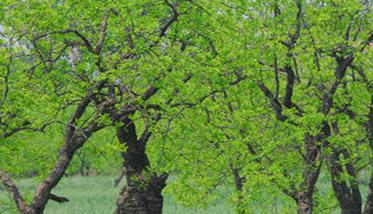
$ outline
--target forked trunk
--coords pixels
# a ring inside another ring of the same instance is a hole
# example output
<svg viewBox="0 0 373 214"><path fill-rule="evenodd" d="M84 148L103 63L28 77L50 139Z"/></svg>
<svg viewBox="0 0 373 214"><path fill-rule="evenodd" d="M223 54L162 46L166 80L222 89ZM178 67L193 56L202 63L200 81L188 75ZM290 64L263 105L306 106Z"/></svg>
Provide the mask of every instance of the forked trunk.
<svg viewBox="0 0 373 214"><path fill-rule="evenodd" d="M292 187L293 190L285 189L286 194L294 199L297 205L297 214L312 214L314 205L313 200L313 195L315 190L315 186L319 175L322 163L322 159L320 153L320 147L318 144L321 140L320 135L313 136L309 133L306 133L304 139L304 153L303 162L304 166L302 174L302 181L298 188Z"/></svg>

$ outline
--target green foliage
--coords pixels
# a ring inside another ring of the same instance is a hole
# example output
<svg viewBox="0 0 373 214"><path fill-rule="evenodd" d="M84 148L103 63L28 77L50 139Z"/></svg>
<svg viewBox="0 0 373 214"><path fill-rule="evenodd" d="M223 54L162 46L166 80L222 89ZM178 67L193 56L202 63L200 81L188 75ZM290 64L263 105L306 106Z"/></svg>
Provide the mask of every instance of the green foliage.
<svg viewBox="0 0 373 214"><path fill-rule="evenodd" d="M357 169L365 169L372 157L367 136L367 113L371 104L373 72L372 48L367 40L371 34L372 13L370 7L358 0L344 1L289 1L285 0L255 1L232 0L226 1L175 1L176 12L169 1L138 0L134 1L57 1L51 0L27 1L3 0L0 7L0 168L17 177L35 176L39 179L45 177L54 164L59 148L63 143L68 122L78 102L98 81L103 80L112 86L95 92L101 96L92 102L76 124L83 128L101 109L97 103L116 99L113 109L127 110L133 107L137 111L129 116L136 125L138 134L150 128L152 136L146 146L151 172L170 173L173 177L164 192L173 196L184 205L192 207L204 207L224 196L235 206L249 213L262 208L257 205L266 200L285 200L281 208L284 213L290 213L296 208L290 197L286 199L286 190L297 192L302 191L305 171L310 167L305 159L307 134L314 137L324 134L324 138L317 143L321 158L311 163L318 166L337 150L348 152L349 157L342 157L337 162L345 166L351 164ZM97 121L108 127L93 135L74 158L66 174L109 174L118 172L122 166L120 154L127 149L115 140L115 125L107 112L101 112ZM316 213L321 213L327 208L326 201L336 202L331 189L324 190L326 185L318 181L314 197ZM337 73L341 60L354 56L341 79ZM356 178L345 171L337 176L337 182L352 181ZM162 33L162 28L177 12L177 19ZM153 86L158 91L148 99L142 98ZM289 67L294 72L293 85L289 85ZM291 107L284 104L291 87ZM263 84L272 95L265 94L258 84ZM280 113L284 120L279 119L276 100L281 104ZM325 126L330 127L330 135L325 133ZM325 166L320 174L327 174L328 170ZM228 189L222 197L221 187ZM107 14L107 27L102 28ZM241 177L240 185L235 176ZM15 132L21 127L24 132Z"/></svg>

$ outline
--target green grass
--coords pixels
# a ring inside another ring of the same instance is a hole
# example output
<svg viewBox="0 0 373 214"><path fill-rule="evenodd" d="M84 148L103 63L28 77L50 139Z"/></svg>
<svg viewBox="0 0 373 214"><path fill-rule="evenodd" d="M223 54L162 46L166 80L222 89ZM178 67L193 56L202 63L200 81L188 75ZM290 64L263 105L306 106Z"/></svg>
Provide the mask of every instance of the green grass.
<svg viewBox="0 0 373 214"><path fill-rule="evenodd" d="M67 203L60 204L50 200L46 208L45 214L100 214L113 213L117 196L120 188L115 188L111 185L115 177L107 176L83 177L65 177L52 192L58 195L68 197L70 201ZM260 214L272 213L291 214L296 212L295 203L285 195L281 194L274 198L269 197L268 193L259 193L254 196L254 201L248 205L251 209L251 213ZM165 197L163 212L166 214L227 214L234 213L232 207L230 207L224 197L228 193L222 192L220 201L215 202L206 209L185 207L167 195ZM336 201L329 182L328 175L324 173L320 177L318 184L318 193L321 197L319 202L321 206L317 213L328 214L340 213L338 206L334 207ZM17 182L22 192L27 198L31 198L37 182L33 179L22 179ZM11 212L8 208L15 205L7 196L0 186L0 214L9 214L17 212ZM361 192L365 202L367 190L367 179L361 180ZM361 177L368 178L368 172L362 172L366 174ZM5 201L7 204L3 204Z"/></svg>
<svg viewBox="0 0 373 214"><path fill-rule="evenodd" d="M65 177L53 191L57 195L68 197L70 201L66 203L60 204L53 201L49 201L44 214L100 214L113 213L117 196L120 188L114 188L112 184L114 177L94 176L96 177ZM205 209L188 208L176 203L170 196L165 196L164 209L164 214L228 214L233 213L232 209L225 203L216 203ZM17 182L24 193L31 196L33 191L35 190L35 181L31 179L26 179ZM9 210L1 212L0 209L0 214L11 213ZM0 199L3 194L0 194Z"/></svg>

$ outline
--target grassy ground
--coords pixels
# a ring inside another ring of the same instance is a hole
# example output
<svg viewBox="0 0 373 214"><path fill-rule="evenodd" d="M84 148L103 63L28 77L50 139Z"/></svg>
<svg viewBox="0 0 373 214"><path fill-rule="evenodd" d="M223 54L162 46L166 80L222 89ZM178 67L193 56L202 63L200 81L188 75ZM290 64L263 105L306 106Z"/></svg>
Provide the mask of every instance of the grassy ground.
<svg viewBox="0 0 373 214"><path fill-rule="evenodd" d="M94 177L67 177L63 179L53 192L58 195L64 196L69 198L71 202L61 204L51 201L48 204L44 214L101 214L112 213L115 209L115 202L118 195L119 188L112 187L113 177L96 176ZM249 206L254 214L264 214L268 213L275 214L291 214L296 212L295 203L287 197L269 198L265 197L265 194L254 195L255 200ZM175 202L171 197L165 195L164 214L227 214L234 213L233 210L224 200L217 202L205 209L189 208L185 207L180 204ZM334 195L331 191L329 182L325 175L321 175L319 181L318 190L318 194L323 195L321 201L315 202L320 204L322 207L314 213L329 214L339 213L335 200ZM8 208L15 205L8 199L2 190L0 185L0 214L10 214L17 213ZM17 182L22 191L26 196L30 197L35 189L35 181L32 179L23 179ZM364 199L366 197L367 187L367 180L361 180L361 191ZM364 175L365 179L370 176ZM314 198L318 198L316 194ZM10 203L8 205L3 203Z"/></svg>
<svg viewBox="0 0 373 214"><path fill-rule="evenodd" d="M113 177L103 177L97 176L95 177L72 177L64 178L59 185L55 188L53 192L58 195L64 196L70 199L69 203L59 204L50 200L46 208L45 214L101 214L112 213L115 209L115 202L118 194L119 188L115 188L111 185L114 179ZM206 209L201 209L187 208L174 202L171 198L166 196L164 206L164 214L229 214L234 212L224 203L218 203ZM35 187L35 182L29 179L18 182L23 192L31 194ZM13 213L10 210L0 211L1 214Z"/></svg>

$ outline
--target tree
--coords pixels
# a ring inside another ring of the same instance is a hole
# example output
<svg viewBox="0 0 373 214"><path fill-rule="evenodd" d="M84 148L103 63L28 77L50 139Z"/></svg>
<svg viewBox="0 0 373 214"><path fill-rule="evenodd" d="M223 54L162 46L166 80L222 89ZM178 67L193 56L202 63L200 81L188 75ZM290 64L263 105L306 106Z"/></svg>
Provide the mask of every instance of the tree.
<svg viewBox="0 0 373 214"><path fill-rule="evenodd" d="M266 151L271 148L276 148L271 155L261 155L261 159L268 160L274 167L267 166L261 161L261 166L266 168L265 176L294 200L298 206L298 213L311 213L314 206L313 197L323 161L327 162L332 179L332 185L343 213L360 213L362 204L359 190L357 169L365 165L364 158L368 139L363 137L361 131L367 122L357 122L359 120L367 121L368 117L363 116L358 119L354 116L369 112L369 90L361 88L361 83L368 80L363 69L356 71L355 62L363 62L365 68L369 67L367 61L369 54L368 44L371 40L371 32L367 25L369 18L369 3L351 2L338 3L308 2L299 1L291 2L250 2L230 1L226 6L230 15L236 13L239 31L240 35L247 37L243 47L249 47L246 52L252 58L249 62L254 63L244 73L262 92L274 114L276 121L270 120L270 124L262 134L266 135L275 134L276 140L260 147L258 151ZM246 176L251 172L240 172L244 175L239 180L250 183ZM360 94L361 103L356 103L352 94ZM352 92L350 88L360 88L361 92ZM278 131L272 132L269 128L281 127ZM224 141L221 136L217 135L218 141ZM229 106L229 99L225 99L225 105ZM238 138L239 134L235 133L233 138ZM342 141L341 136L349 141ZM261 30L253 34L257 28ZM216 123L221 125L223 120ZM247 161L248 165L255 164ZM222 8L221 15L225 12ZM358 109L359 113L353 112ZM228 163L229 158L225 157ZM343 129L344 133L339 132Z"/></svg>
<svg viewBox="0 0 373 214"><path fill-rule="evenodd" d="M52 119L56 110L61 110L61 106L63 102L78 98L74 103L68 106L77 107L72 112L70 118L66 123L66 129L64 139L64 143L61 147L55 164L46 177L39 185L30 203L26 202L17 187L8 174L2 171L0 175L2 183L11 194L14 201L20 213L42 213L49 199L59 202L67 202L66 198L57 196L51 193L52 189L56 186L64 174L74 154L86 141L93 133L105 127L102 123L97 120L100 114L93 111L93 115L87 115L88 110L93 99L105 84L105 80L92 84L87 92L81 97L77 97L71 96L67 98L63 94L59 94L60 90L66 89L69 90L74 85L59 85L55 78L61 81L66 81L69 79L63 79L63 75L51 73L52 69L50 62L56 61L61 58L61 53L49 52L47 58L41 51L44 50L36 45L38 38L30 39L17 28L20 20L19 19L4 19L2 25L2 38L10 43L4 49L7 54L3 55L5 71L3 97L1 105L1 123L2 127L1 132L2 141L7 140L12 136L21 131L44 131L47 126L54 122ZM20 13L20 11L10 9L5 11L5 17L15 11ZM45 113L46 118L39 118L42 113ZM36 111L32 107L43 109L40 111ZM29 69L28 63L33 64ZM60 65L54 65L58 69ZM51 89L55 93L49 93ZM73 88L76 90L81 86ZM49 106L46 104L53 103ZM34 47L30 47L31 43Z"/></svg>
<svg viewBox="0 0 373 214"><path fill-rule="evenodd" d="M36 2L7 1L1 4L2 78L0 118L2 140L7 142L4 148L10 148L9 142L22 131L45 131L62 123L64 128L63 141L54 166L38 188L31 202L26 202L6 172L1 174L2 181L12 195L21 213L42 213L49 199L55 198L51 192L65 173L78 149L85 145L90 136L102 129L116 130L116 138L123 148L121 152L126 183L118 197L116 213L161 213L163 204L162 192L166 185L166 179L171 174L177 177L172 187L182 187L182 192L176 196L190 204L211 198L217 188L229 184L236 190L232 196L238 213L249 213L247 205L253 201L252 195L262 193L278 195L280 191L296 203L298 213L311 213L320 209L318 187L319 174L330 173L331 184L342 213L362 213L362 203L359 181L359 170L367 170L372 146L371 110L372 102L371 50L372 34L370 27L371 17L369 1L243 1L239 0L221 1L99 1L46 1ZM364 213L370 213L372 202L372 181Z"/></svg>

